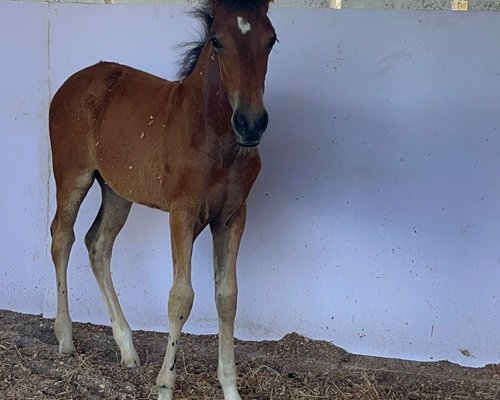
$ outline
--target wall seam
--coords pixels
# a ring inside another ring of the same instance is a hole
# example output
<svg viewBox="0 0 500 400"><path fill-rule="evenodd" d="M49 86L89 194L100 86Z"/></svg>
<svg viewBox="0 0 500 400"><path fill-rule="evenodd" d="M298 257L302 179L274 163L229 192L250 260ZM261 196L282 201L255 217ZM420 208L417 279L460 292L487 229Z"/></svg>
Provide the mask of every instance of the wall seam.
<svg viewBox="0 0 500 400"><path fill-rule="evenodd" d="M51 237L49 233L50 229L51 192L51 187L50 183L51 177L51 156L50 143L49 145L45 165L47 178L46 183L46 231L45 256L45 266L44 271L47 272L51 261L50 251ZM47 87L49 99L49 106L52 99L51 61L51 17L50 12L51 8L51 4L47 1L47 65L46 63L47 70ZM48 276L45 272L43 275L44 290L42 310L42 313L45 317L45 312L48 294ZM47 123L46 130L46 140L50 141L48 126Z"/></svg>

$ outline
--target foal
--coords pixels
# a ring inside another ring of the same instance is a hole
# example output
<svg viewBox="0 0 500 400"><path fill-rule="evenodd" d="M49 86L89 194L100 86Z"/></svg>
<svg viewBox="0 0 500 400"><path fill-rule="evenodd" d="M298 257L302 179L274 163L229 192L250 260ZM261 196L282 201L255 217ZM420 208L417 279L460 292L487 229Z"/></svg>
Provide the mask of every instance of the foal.
<svg viewBox="0 0 500 400"><path fill-rule="evenodd" d="M57 189L57 210L51 226L53 259L57 278L57 315L54 328L61 353L72 353L74 349L67 293L67 266L74 237L73 228L80 205L91 185L97 179L102 191L102 203L96 218L85 238L92 267L111 320L114 338L121 352L121 363L127 367L139 366L139 359L133 344L131 330L123 314L111 279L110 262L114 240L125 223L133 202L169 212L174 278L168 301L169 335L165 359L157 380L159 399L172 400L176 373L176 353L182 328L190 314L194 295L191 283L191 257L194 240L208 224L213 234L216 305L219 317L219 352L218 375L226 400L241 400L237 390L234 354L234 324L237 297L236 258L246 219L246 199L260 169L260 158L256 148L269 121L263 102L264 83L269 53L277 38L267 14L270 0L210 0L196 12L205 24L205 36L185 57L181 81L170 82L123 65L102 62L78 72L66 81L52 100L49 119L54 175Z"/></svg>

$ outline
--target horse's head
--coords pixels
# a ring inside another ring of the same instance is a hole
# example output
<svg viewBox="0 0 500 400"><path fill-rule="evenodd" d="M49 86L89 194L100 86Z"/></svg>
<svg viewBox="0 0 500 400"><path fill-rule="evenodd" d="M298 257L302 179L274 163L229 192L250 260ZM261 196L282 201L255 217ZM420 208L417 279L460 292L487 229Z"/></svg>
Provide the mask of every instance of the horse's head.
<svg viewBox="0 0 500 400"><path fill-rule="evenodd" d="M274 29L267 15L270 0L212 0L213 19L210 29L211 60L218 62L220 77L227 93L229 103L233 111L231 121L237 143L244 147L253 147L259 144L261 138L268 125L268 114L264 105L263 98L268 59L271 50L277 39Z"/></svg>

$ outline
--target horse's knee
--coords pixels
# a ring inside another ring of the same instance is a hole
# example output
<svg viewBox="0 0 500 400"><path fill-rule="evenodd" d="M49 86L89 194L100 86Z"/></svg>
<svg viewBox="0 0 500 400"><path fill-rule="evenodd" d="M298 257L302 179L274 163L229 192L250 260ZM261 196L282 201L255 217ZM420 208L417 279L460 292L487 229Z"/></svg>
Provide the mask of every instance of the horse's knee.
<svg viewBox="0 0 500 400"><path fill-rule="evenodd" d="M65 229L61 227L59 223L55 219L51 226L52 241L51 246L51 252L54 262L58 261L61 257L65 257L70 250L75 240L75 236L74 232L72 228Z"/></svg>
<svg viewBox="0 0 500 400"><path fill-rule="evenodd" d="M225 320L234 320L236 312L237 302L237 289L233 288L227 288L225 289L219 288L216 292L216 305L218 313L220 319Z"/></svg>
<svg viewBox="0 0 500 400"><path fill-rule="evenodd" d="M191 284L181 285L177 285L175 283L170 292L169 296L168 307L169 317L172 319L178 319L183 324L188 317L191 311L194 299L194 292Z"/></svg>

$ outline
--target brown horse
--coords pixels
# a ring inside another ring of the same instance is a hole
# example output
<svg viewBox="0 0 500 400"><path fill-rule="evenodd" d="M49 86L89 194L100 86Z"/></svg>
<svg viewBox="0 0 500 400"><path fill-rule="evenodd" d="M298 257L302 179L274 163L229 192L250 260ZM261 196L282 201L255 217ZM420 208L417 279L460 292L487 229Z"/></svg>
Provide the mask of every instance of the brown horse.
<svg viewBox="0 0 500 400"><path fill-rule="evenodd" d="M260 169L260 158L256 148L269 121L263 102L264 84L269 54L276 40L275 31L267 16L270 0L210 0L196 12L205 24L204 38L187 52L179 81L171 82L119 64L102 62L78 72L66 81L52 99L49 121L54 174L57 188L57 209L51 228L53 240L51 249L57 277L57 315L54 328L59 344L59 353L72 353L74 349L67 293L67 270L69 255L74 239L73 227L82 201L96 178L102 188L102 203L96 218L85 238L91 264L112 323L113 335L121 353L121 363L127 367L139 366L139 359L133 344L131 330L123 314L111 279L110 262L114 240L125 223L133 202L169 211L173 262L173 282L168 301L169 335L165 359L157 380L159 399L173 399L176 353L182 328L190 314L194 296L191 280L191 257L194 240L208 224L213 234L216 306L219 318L219 352L218 375L226 400L240 400L236 385L234 353L234 324L237 297L236 258L246 219L246 199Z"/></svg>

